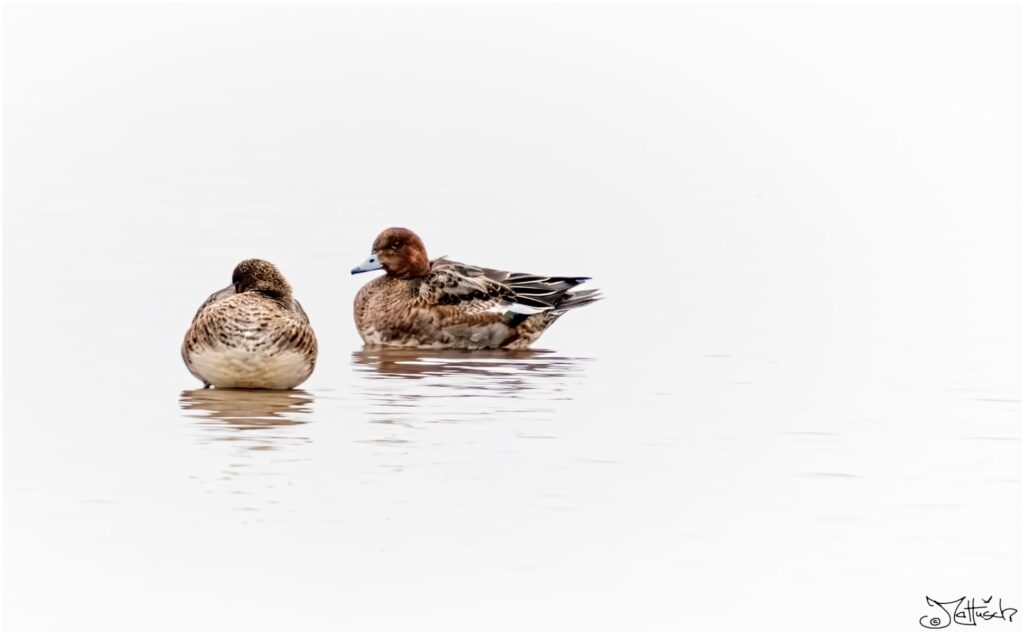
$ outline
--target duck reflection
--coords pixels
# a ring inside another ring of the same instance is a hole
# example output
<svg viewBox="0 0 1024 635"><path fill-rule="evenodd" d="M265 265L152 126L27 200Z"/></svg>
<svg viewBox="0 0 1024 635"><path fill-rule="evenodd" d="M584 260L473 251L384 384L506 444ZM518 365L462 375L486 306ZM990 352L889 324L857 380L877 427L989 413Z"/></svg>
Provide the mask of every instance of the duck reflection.
<svg viewBox="0 0 1024 635"><path fill-rule="evenodd" d="M296 461L308 460L302 450L311 440L302 434L303 425L311 421L313 396L302 390L276 391L268 390L214 389L194 389L181 392L179 403L199 443L207 446L217 459L204 467L191 467L195 481L208 492L228 496L228 508L260 519L272 510L283 510L281 493L287 489Z"/></svg>
<svg viewBox="0 0 1024 635"><path fill-rule="evenodd" d="M357 371L384 376L395 376L412 378L472 376L487 378L566 377L578 372L580 364L590 359L560 356L551 351L541 350L449 350L383 349L367 348L353 353L353 361ZM503 387L499 381L497 387Z"/></svg>
<svg viewBox="0 0 1024 635"><path fill-rule="evenodd" d="M313 396L302 390L287 390L196 389L182 391L179 403L191 420L201 425L204 438L226 441L238 441L249 444L247 450L270 450L282 442L308 442L307 438L290 432L282 433L285 427L305 424L311 420Z"/></svg>
<svg viewBox="0 0 1024 635"><path fill-rule="evenodd" d="M182 391L180 403L183 409L197 411L191 416L202 421L210 421L226 424L241 430L263 429L269 427L307 423L313 396L302 390L276 391L272 390L212 389L195 389Z"/></svg>
<svg viewBox="0 0 1024 635"><path fill-rule="evenodd" d="M552 351L538 350L509 351L501 350L468 351L367 348L353 353L353 366L360 380L355 387L358 393L371 404L370 420L375 423L412 427L427 423L478 423L507 419L535 421L549 419L558 401L571 399L571 389L583 375L583 369L590 359L560 355ZM395 443L394 437L379 442Z"/></svg>

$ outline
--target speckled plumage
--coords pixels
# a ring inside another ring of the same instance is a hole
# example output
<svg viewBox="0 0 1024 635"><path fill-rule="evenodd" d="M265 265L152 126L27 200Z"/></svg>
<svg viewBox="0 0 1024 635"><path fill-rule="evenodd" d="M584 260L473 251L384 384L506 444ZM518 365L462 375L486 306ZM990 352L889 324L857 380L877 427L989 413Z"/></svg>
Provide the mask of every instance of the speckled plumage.
<svg viewBox="0 0 1024 635"><path fill-rule="evenodd" d="M475 349L492 348L523 349L529 347L553 322L570 309L592 303L598 299L597 290L570 291L588 277L547 277L475 267L443 258L428 261L421 241L409 230L394 227L382 233L375 243L370 262L377 257L388 274L370 282L359 291L354 302L354 317L358 331L366 344L372 346ZM418 268L407 263L423 262Z"/></svg>
<svg viewBox="0 0 1024 635"><path fill-rule="evenodd" d="M221 388L248 388L289 389L301 384L313 371L317 355L317 342L308 318L298 301L294 299L290 286L274 265L262 260L246 260L236 266L232 285L214 293L199 308L185 336L181 351L188 370L206 385Z"/></svg>

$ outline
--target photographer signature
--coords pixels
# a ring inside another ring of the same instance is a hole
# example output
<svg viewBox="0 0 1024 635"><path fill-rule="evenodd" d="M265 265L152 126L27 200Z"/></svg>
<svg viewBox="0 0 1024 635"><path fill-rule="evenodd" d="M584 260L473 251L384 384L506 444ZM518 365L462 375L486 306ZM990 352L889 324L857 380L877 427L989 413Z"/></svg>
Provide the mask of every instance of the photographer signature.
<svg viewBox="0 0 1024 635"><path fill-rule="evenodd" d="M969 600L964 596L955 600L944 602L939 602L926 596L928 605L939 608L942 614L932 616L926 615L921 617L919 621L921 626L931 629L943 629L954 623L967 626L977 626L977 619L988 621L994 619L998 619L1012 622L1014 616L1017 612L1016 608L1003 607L1002 599L998 599L998 610L991 604L993 596L983 599L980 605L975 597Z"/></svg>

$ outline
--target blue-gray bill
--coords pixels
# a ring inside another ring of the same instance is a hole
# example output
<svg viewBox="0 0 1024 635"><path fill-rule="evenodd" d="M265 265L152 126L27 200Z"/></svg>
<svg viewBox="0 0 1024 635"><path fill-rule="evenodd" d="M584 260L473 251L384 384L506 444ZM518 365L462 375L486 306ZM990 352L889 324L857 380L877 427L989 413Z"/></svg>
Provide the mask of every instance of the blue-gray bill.
<svg viewBox="0 0 1024 635"><path fill-rule="evenodd" d="M355 274L377 270L382 268L383 266L376 253L372 253L369 258L360 265L351 270L351 274Z"/></svg>

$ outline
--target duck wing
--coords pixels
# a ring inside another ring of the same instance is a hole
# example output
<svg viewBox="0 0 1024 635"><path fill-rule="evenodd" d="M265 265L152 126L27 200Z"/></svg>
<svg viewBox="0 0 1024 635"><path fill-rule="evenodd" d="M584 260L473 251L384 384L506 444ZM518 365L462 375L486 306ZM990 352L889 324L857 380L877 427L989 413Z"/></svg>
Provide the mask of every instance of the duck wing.
<svg viewBox="0 0 1024 635"><path fill-rule="evenodd" d="M465 311L474 313L491 310L514 302L515 294L512 289L498 281L487 276L483 268L472 266L442 258L431 262L431 272L420 288L420 297L430 304L456 306Z"/></svg>
<svg viewBox="0 0 1024 635"><path fill-rule="evenodd" d="M595 301L597 290L570 293L571 289L588 280L588 277L553 277L505 271L473 266L441 258L432 262L431 272L428 277L428 282L421 287L421 296L427 294L424 299L441 305L458 305L469 312L489 311L524 316L549 311L559 314L569 309Z"/></svg>
<svg viewBox="0 0 1024 635"><path fill-rule="evenodd" d="M193 321L208 307L226 298L236 294L236 290L233 284L211 294L201 305L194 316Z"/></svg>
<svg viewBox="0 0 1024 635"><path fill-rule="evenodd" d="M308 316L300 303L297 299L293 298L292 301L293 305L293 309L296 314L304 323L309 324L310 322Z"/></svg>
<svg viewBox="0 0 1024 635"><path fill-rule="evenodd" d="M565 277L553 276L546 276L489 269L482 269L486 277L508 287L514 294L516 304L532 309L534 313L542 311L555 311L560 312L595 301L597 289L574 292L570 292L573 288L591 279L584 276Z"/></svg>

